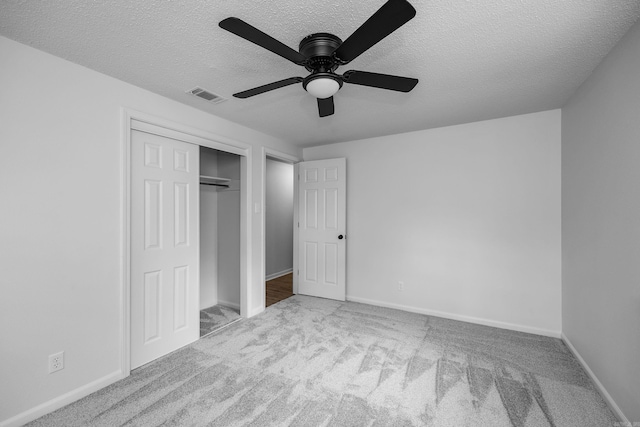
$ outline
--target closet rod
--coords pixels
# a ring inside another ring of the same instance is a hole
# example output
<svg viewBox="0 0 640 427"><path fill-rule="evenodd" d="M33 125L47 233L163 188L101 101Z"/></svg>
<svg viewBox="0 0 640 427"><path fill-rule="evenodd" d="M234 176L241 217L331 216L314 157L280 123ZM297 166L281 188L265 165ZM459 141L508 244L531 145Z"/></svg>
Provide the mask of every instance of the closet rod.
<svg viewBox="0 0 640 427"><path fill-rule="evenodd" d="M209 185L222 187L229 188L229 186L228 184L224 184L210 183L200 182L200 185Z"/></svg>

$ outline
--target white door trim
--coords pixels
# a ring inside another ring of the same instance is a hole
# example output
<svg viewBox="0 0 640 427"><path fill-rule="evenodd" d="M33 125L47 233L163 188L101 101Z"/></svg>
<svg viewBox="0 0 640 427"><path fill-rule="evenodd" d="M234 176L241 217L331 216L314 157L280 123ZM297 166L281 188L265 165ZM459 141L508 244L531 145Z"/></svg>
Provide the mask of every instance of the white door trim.
<svg viewBox="0 0 640 427"><path fill-rule="evenodd" d="M267 157L275 158L294 165L294 176L296 172L295 168L295 164L302 160L297 157L274 149L263 147L261 160L262 162L262 192L261 196L262 204L261 215L262 229L265 230L266 222L265 204L266 196L266 163ZM266 265L266 233L262 233L261 246L262 249L260 291L263 299L262 310L264 310L266 305L265 299ZM293 270L293 294L297 293L297 275L295 274L297 270L297 255L296 251L297 245L297 228L294 227ZM294 188L294 224L297 224L297 210L298 212L296 188ZM294 186L296 181L294 178Z"/></svg>
<svg viewBox="0 0 640 427"><path fill-rule="evenodd" d="M121 187L121 212L120 216L121 232L121 291L120 296L121 366L122 378L129 376L131 369L130 353L131 349L130 342L131 317L130 310L130 277L131 269L130 238L130 221L131 207L130 202L131 170L131 130L140 130L162 136L239 155L241 156L241 232L241 270L240 274L241 290L240 301L241 317L250 316L248 309L251 299L249 281L251 274L251 202L251 177L252 147L245 143L197 129L138 111L121 108L121 161L120 165Z"/></svg>
<svg viewBox="0 0 640 427"><path fill-rule="evenodd" d="M294 230L293 237L294 241L293 246L293 287L292 291L294 294L298 294L299 275L299 221L299 170L299 162L294 165L294 206L294 215L293 219L294 223Z"/></svg>

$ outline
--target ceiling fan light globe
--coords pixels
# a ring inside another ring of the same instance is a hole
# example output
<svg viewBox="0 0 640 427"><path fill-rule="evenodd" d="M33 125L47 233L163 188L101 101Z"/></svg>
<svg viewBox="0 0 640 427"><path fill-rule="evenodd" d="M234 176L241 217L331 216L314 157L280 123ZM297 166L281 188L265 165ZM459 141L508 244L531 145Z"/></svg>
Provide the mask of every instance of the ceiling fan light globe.
<svg viewBox="0 0 640 427"><path fill-rule="evenodd" d="M305 87L308 93L317 98L322 99L328 98L334 95L340 88L340 84L334 79L326 77L316 78L308 82Z"/></svg>

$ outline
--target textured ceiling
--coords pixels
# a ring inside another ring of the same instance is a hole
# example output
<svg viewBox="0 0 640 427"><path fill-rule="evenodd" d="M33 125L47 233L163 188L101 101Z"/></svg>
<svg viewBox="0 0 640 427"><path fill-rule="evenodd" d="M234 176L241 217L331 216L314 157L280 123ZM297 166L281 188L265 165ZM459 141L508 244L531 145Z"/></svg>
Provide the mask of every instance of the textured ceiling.
<svg viewBox="0 0 640 427"><path fill-rule="evenodd" d="M409 0L418 12L415 18L346 66L339 68L338 73L353 69L419 78L418 86L407 94L347 84L334 96L336 115L319 119L315 100L298 84L243 100L231 97L233 93L289 77L308 75L305 69L217 27L218 22L229 16L239 17L296 50L301 39L312 32L331 32L344 40L383 4L385 0L297 0L209 1L187 0L167 1L3 0L0 4L0 34L7 37L205 111L302 146L308 146L385 135L533 112L561 107L607 53L640 16L640 0ZM230 99L215 106L184 93L197 85Z"/></svg>

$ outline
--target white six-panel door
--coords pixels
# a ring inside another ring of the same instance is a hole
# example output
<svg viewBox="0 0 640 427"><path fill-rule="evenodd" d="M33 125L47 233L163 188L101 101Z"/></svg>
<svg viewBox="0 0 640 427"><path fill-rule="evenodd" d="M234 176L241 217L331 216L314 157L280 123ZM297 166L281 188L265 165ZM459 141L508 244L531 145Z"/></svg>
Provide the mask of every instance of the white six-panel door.
<svg viewBox="0 0 640 427"><path fill-rule="evenodd" d="M181 347L198 339L199 331L199 146L172 139L134 130L131 136L131 369L135 368Z"/></svg>
<svg viewBox="0 0 640 427"><path fill-rule="evenodd" d="M298 269L298 294L328 298L345 301L346 292L346 158L332 159L299 163L298 208L299 216Z"/></svg>

